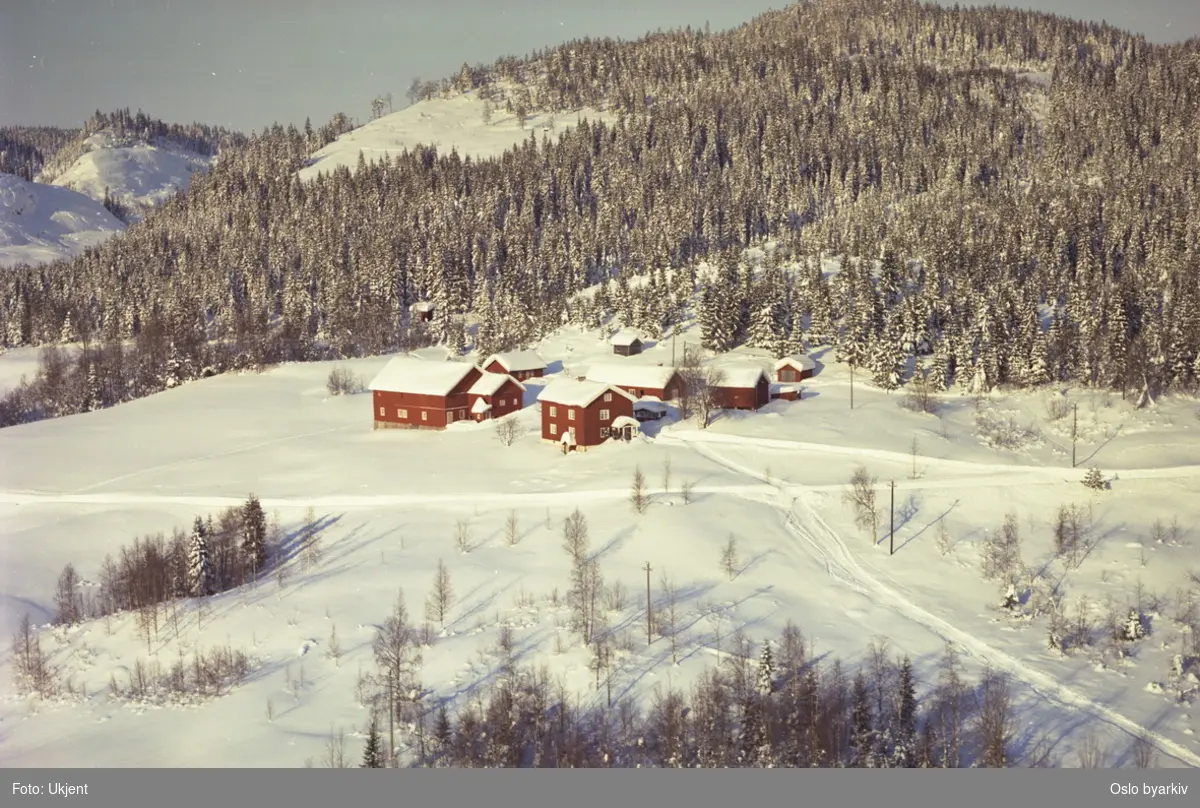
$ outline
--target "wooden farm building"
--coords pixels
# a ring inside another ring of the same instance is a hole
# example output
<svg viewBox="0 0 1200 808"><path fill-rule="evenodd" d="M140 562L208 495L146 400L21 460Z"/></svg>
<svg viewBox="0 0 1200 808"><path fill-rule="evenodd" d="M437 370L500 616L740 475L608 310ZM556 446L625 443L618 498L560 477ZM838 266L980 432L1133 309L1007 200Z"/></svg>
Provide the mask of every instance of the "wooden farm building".
<svg viewBox="0 0 1200 808"><path fill-rule="evenodd" d="M581 450L598 445L611 437L628 437L636 422L633 418L634 397L616 386L583 379L558 378L546 385L539 397L543 440L561 445L565 452L572 449Z"/></svg>
<svg viewBox="0 0 1200 808"><path fill-rule="evenodd" d="M373 415L375 428L443 428L452 423L473 418L476 414L488 413L496 417L522 407L523 387L510 377L495 379L499 374L489 374L470 364L459 362L433 362L406 356L392 359L368 385L373 397ZM472 408L481 399L480 413L473 413Z"/></svg>
<svg viewBox="0 0 1200 808"><path fill-rule="evenodd" d="M772 400L780 399L790 401L802 400L802 385L798 383L772 383L770 395Z"/></svg>
<svg viewBox="0 0 1200 808"><path fill-rule="evenodd" d="M500 418L522 409L525 386L508 374L491 372L484 370L467 392L471 417L478 422L492 418Z"/></svg>
<svg viewBox="0 0 1200 808"><path fill-rule="evenodd" d="M494 354L486 359L482 364L483 369L491 372L508 374L519 381L544 375L546 364L538 354L532 351L514 351Z"/></svg>
<svg viewBox="0 0 1200 808"><path fill-rule="evenodd" d="M613 347L614 354L622 356L633 356L641 353L643 349L643 342L636 332L629 329L624 329L614 334L610 339L610 343Z"/></svg>
<svg viewBox="0 0 1200 808"><path fill-rule="evenodd" d="M410 306L410 310L411 320L415 322L428 322L432 320L435 311L434 304L429 301L418 301Z"/></svg>
<svg viewBox="0 0 1200 808"><path fill-rule="evenodd" d="M719 367L725 377L722 384L716 387L714 397L717 407L724 409L757 410L770 402L771 381L766 371L757 367L734 367Z"/></svg>
<svg viewBox="0 0 1200 808"><path fill-rule="evenodd" d="M784 383L799 382L812 377L815 373L816 365L814 361L806 355L797 355L780 358L773 367L776 374L776 381Z"/></svg>
<svg viewBox="0 0 1200 808"><path fill-rule="evenodd" d="M636 398L653 397L665 402L678 399L683 391L683 380L674 368L657 365L646 365L627 363L602 363L593 365L588 370L585 376L588 380L616 386L631 394Z"/></svg>

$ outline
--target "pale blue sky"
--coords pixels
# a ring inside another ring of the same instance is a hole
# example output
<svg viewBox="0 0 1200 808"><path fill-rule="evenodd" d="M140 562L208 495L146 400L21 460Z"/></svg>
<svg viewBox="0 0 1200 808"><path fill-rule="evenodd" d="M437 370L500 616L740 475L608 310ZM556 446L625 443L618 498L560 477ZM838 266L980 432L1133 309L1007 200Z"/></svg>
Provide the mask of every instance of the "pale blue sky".
<svg viewBox="0 0 1200 808"><path fill-rule="evenodd" d="M201 121L245 130L258 129L275 121L301 123L307 115L318 125L340 110L360 119L367 117L370 97L391 91L401 106L411 77L441 78L465 61L489 63L503 54L519 54L581 36L637 37L651 29L710 23L714 30L738 24L769 8L786 5L782 0L438 0L269 0L0 0L0 125L31 124L77 125L95 109L138 108L167 121ZM1014 5L1107 21L1143 33L1154 41L1176 41L1200 34L1200 0L1015 0Z"/></svg>

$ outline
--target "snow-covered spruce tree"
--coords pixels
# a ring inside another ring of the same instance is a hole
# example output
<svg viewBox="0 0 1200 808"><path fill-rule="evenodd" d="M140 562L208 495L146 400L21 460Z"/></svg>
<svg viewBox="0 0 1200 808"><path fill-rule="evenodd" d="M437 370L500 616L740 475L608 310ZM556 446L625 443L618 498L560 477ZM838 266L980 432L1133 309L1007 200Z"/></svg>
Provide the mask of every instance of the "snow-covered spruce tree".
<svg viewBox="0 0 1200 808"><path fill-rule="evenodd" d="M775 690L776 669L771 649L771 644L769 640L764 642L759 661L756 689L759 694L764 697L771 695Z"/></svg>
<svg viewBox="0 0 1200 808"><path fill-rule="evenodd" d="M364 747L362 768L385 768L385 763L377 721L373 716L370 722Z"/></svg>
<svg viewBox="0 0 1200 808"><path fill-rule="evenodd" d="M1127 617L1122 629L1122 638L1128 642L1135 642L1144 638L1145 632L1142 616L1136 608L1131 608L1128 613Z"/></svg>
<svg viewBox="0 0 1200 808"><path fill-rule="evenodd" d="M242 521L241 542L242 562L253 576L265 570L268 558L267 535L267 522L265 513L257 497L251 494L242 509L241 517Z"/></svg>
<svg viewBox="0 0 1200 808"><path fill-rule="evenodd" d="M891 754L891 766L899 768L914 768L917 764L917 749L918 743L916 722L917 702L915 676L910 658L905 655L900 664L896 689L896 713L891 734L892 745Z"/></svg>
<svg viewBox="0 0 1200 808"><path fill-rule="evenodd" d="M875 757L876 735L873 725L867 681L861 670L855 676L852 689L851 714L851 734L849 743L852 754L851 766L857 768L875 768Z"/></svg>
<svg viewBox="0 0 1200 808"><path fill-rule="evenodd" d="M189 589L192 596L197 597L204 597L213 593L213 578L208 541L208 531L203 521L198 515L195 519L188 550L187 572Z"/></svg>
<svg viewBox="0 0 1200 808"><path fill-rule="evenodd" d="M1095 467L1091 467L1085 475L1083 479L1083 484L1090 489L1097 490L1103 490L1107 488L1107 482L1099 469Z"/></svg>

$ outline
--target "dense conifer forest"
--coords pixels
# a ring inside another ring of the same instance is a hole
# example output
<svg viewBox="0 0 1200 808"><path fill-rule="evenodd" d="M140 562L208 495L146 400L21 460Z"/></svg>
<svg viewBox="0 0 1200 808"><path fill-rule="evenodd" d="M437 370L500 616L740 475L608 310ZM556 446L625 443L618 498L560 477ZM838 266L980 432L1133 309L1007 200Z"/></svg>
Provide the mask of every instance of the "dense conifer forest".
<svg viewBox="0 0 1200 808"><path fill-rule="evenodd" d="M0 407L0 424L13 424L128 400L201 375L281 361L382 353L429 339L487 351L525 345L569 321L597 327L611 317L659 335L688 315L698 318L706 346L719 351L746 342L779 351L828 344L888 389L905 383L918 356L935 388L991 389L1068 382L1119 390L1146 399L1200 382L1200 41L1165 46L1105 25L1004 8L950 9L903 0L814 0L764 15L730 32L675 30L628 42L586 38L416 88L416 97L476 89L515 110L572 110L587 105L611 111L612 123L590 122L560 133L537 132L499 159L474 160L428 147L303 182L295 175L314 151L351 126L344 115L319 130L275 126L224 152L215 169L123 235L74 260L0 273L0 347L85 341L78 359L51 356L40 380L11 393ZM438 315L426 333L410 333L406 310L416 300L433 300ZM777 244L761 267L745 262L745 247ZM590 298L577 293L607 279L612 287ZM828 258L842 258L837 273L820 271Z"/></svg>

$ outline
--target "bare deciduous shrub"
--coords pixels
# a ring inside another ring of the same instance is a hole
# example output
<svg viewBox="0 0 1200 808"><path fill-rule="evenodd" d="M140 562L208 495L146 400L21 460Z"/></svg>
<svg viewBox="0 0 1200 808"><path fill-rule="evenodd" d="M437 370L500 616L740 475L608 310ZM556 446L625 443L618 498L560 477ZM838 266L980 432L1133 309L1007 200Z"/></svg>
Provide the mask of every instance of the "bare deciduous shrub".
<svg viewBox="0 0 1200 808"><path fill-rule="evenodd" d="M494 431L502 445L511 447L524 432L520 423L515 417L510 416L495 420Z"/></svg>
<svg viewBox="0 0 1200 808"><path fill-rule="evenodd" d="M327 391L332 395L358 394L365 390L366 386L362 378L343 366L337 366L330 371L326 384Z"/></svg>

